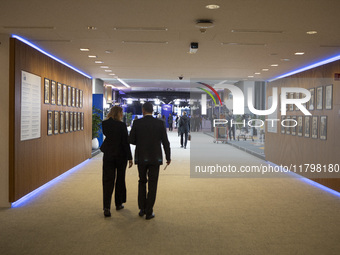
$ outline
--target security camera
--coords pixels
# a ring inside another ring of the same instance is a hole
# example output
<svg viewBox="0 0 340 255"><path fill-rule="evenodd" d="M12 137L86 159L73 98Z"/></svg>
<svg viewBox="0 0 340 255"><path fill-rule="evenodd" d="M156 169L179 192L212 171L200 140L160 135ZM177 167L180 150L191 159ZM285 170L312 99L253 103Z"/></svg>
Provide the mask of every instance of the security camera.
<svg viewBox="0 0 340 255"><path fill-rule="evenodd" d="M183 79L183 76L180 76L178 77L180 81L181 80Z"/></svg>
<svg viewBox="0 0 340 255"><path fill-rule="evenodd" d="M198 42L191 42L190 47L189 53L191 54L195 54L197 52L198 48Z"/></svg>

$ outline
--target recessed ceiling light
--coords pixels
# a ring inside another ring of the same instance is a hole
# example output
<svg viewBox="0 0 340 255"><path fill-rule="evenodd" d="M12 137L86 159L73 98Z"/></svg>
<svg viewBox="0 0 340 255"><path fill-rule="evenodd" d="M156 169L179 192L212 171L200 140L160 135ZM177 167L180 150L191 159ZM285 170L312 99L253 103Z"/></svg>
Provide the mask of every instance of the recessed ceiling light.
<svg viewBox="0 0 340 255"><path fill-rule="evenodd" d="M110 68L107 66L100 66L100 68Z"/></svg>
<svg viewBox="0 0 340 255"><path fill-rule="evenodd" d="M252 29L232 29L231 32L236 33L265 33L276 34L283 33L283 31L279 30L268 30Z"/></svg>
<svg viewBox="0 0 340 255"><path fill-rule="evenodd" d="M310 35L317 34L317 31L307 31L306 33Z"/></svg>
<svg viewBox="0 0 340 255"><path fill-rule="evenodd" d="M277 65L279 64L273 64L270 66L275 67L279 66Z"/></svg>
<svg viewBox="0 0 340 255"><path fill-rule="evenodd" d="M288 58L284 58L282 59L281 60L281 61L285 61L286 62L291 60Z"/></svg>
<svg viewBox="0 0 340 255"><path fill-rule="evenodd" d="M114 76L116 74L113 73L108 74Z"/></svg>
<svg viewBox="0 0 340 255"><path fill-rule="evenodd" d="M269 69L262 69L262 71L269 71Z"/></svg>
<svg viewBox="0 0 340 255"><path fill-rule="evenodd" d="M306 53L302 52L296 52L295 55L304 55Z"/></svg>
<svg viewBox="0 0 340 255"><path fill-rule="evenodd" d="M88 26L87 29L90 30L97 30L97 27L92 26Z"/></svg>
<svg viewBox="0 0 340 255"><path fill-rule="evenodd" d="M122 41L122 43L127 44L168 44L168 42L166 41Z"/></svg>
<svg viewBox="0 0 340 255"><path fill-rule="evenodd" d="M204 7L211 10L220 8L220 6L215 4L211 4Z"/></svg>
<svg viewBox="0 0 340 255"><path fill-rule="evenodd" d="M89 58L97 58L97 56L93 55L88 55Z"/></svg>
<svg viewBox="0 0 340 255"><path fill-rule="evenodd" d="M112 70L103 70L106 72L112 72Z"/></svg>
<svg viewBox="0 0 340 255"><path fill-rule="evenodd" d="M105 62L102 61L95 61L96 64L101 64Z"/></svg>
<svg viewBox="0 0 340 255"><path fill-rule="evenodd" d="M117 27L113 28L114 30L119 31L167 31L168 29L169 28L161 27Z"/></svg>
<svg viewBox="0 0 340 255"><path fill-rule="evenodd" d="M80 48L80 51L87 51L88 53L89 49L87 48Z"/></svg>
<svg viewBox="0 0 340 255"><path fill-rule="evenodd" d="M105 53L109 54L112 53L112 50L105 50Z"/></svg>
<svg viewBox="0 0 340 255"><path fill-rule="evenodd" d="M257 75L260 75L262 73L257 72L253 74Z"/></svg>
<svg viewBox="0 0 340 255"><path fill-rule="evenodd" d="M254 78L254 76L248 76L248 78Z"/></svg>

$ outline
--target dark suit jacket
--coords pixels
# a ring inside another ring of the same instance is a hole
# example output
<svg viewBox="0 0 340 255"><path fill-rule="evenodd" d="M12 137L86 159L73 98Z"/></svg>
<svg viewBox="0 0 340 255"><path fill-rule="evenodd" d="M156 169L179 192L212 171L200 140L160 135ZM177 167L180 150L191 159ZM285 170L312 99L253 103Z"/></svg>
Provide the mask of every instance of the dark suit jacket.
<svg viewBox="0 0 340 255"><path fill-rule="evenodd" d="M170 144L167 135L165 126L163 121L159 119L153 118L150 114L140 119L134 121L131 131L130 130L129 142L136 145L135 154L135 164L142 164L161 165L163 162L161 144L163 144L163 147L167 161L170 161Z"/></svg>
<svg viewBox="0 0 340 255"><path fill-rule="evenodd" d="M132 156L129 143L128 142L128 134L126 124L123 122L114 120L110 118L102 122L102 127L103 133L106 137L100 149L104 154L104 159L117 158L117 157L129 160L132 160Z"/></svg>

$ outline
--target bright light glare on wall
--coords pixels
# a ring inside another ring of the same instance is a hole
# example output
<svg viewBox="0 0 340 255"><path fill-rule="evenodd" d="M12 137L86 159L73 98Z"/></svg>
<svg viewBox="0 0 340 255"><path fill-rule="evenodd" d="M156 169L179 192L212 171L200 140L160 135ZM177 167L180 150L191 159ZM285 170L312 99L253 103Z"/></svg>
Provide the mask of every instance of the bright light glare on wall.
<svg viewBox="0 0 340 255"><path fill-rule="evenodd" d="M92 77L88 75L74 67L70 65L56 57L48 53L40 48L34 44L21 37L16 35L12 35L13 38L17 39L22 42L28 45L42 53L49 57L66 66L77 72L90 79L92 79Z"/></svg>
<svg viewBox="0 0 340 255"><path fill-rule="evenodd" d="M159 105L160 104L160 100L158 99L156 99L155 102L156 105Z"/></svg>
<svg viewBox="0 0 340 255"><path fill-rule="evenodd" d="M128 99L127 100L127 104L132 104L133 102L134 101L130 98Z"/></svg>

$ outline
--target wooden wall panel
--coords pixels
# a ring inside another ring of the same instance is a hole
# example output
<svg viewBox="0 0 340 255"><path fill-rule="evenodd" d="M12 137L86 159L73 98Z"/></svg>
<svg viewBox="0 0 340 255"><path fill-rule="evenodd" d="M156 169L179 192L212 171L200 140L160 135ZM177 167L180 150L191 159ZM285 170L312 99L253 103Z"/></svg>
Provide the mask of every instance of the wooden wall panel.
<svg viewBox="0 0 340 255"><path fill-rule="evenodd" d="M91 79L87 78L75 71L50 58L16 39L11 39L11 73L10 86L12 86L11 96L14 100L11 103L11 114L13 118L10 122L12 140L13 144L10 145L10 194L9 201L14 202L25 195L87 159L91 157L92 99L92 87ZM41 138L24 141L20 141L21 98L21 71L25 71L40 76L42 84L41 89ZM44 77L82 90L84 99L82 108L44 104ZM84 112L84 130L49 136L47 134L47 110L58 111L63 111Z"/></svg>
<svg viewBox="0 0 340 255"><path fill-rule="evenodd" d="M281 134L279 127L278 133L270 133L266 132L265 149L266 160L270 161L279 165L283 165L317 164L340 164L340 136L338 136L340 125L340 81L334 80L334 73L340 73L340 61L336 61L292 76L275 81L269 84L267 91L267 96L271 96L271 87L298 87L307 89L333 84L333 109L331 110L316 110L311 111L312 116L319 116L319 124L321 115L327 115L327 140L314 139L284 134ZM314 178L313 180L331 188L340 192L340 179L328 178ZM288 111L286 116L305 116L299 111ZM280 118L280 113L277 117Z"/></svg>

